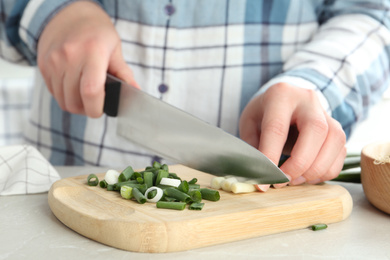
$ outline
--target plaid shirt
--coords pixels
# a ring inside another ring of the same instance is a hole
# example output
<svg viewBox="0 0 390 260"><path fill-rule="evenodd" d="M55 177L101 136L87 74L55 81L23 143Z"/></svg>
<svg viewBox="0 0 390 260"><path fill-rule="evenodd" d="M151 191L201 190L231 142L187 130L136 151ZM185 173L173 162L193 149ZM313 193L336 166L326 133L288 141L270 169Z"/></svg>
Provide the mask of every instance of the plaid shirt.
<svg viewBox="0 0 390 260"><path fill-rule="evenodd" d="M245 106L252 97L262 93L270 86L278 82L286 82L298 87L316 90L325 110L341 123L348 137L357 123L366 117L369 107L379 99L389 83L390 1L334 0L263 0L198 0L194 1L174 0L96 0L110 16L121 38L125 60L133 70L135 78L143 90L237 136L239 116ZM98 119L92 119L63 112L48 92L38 72L32 104L32 111L25 137L28 142L35 145L55 165L79 165L128 166L143 167L158 159L154 155L116 136L115 119L104 116ZM0 0L1 16L5 22L0 27L1 43L0 54L6 59L17 62L27 61L32 65L35 61L37 42L44 27L57 12L74 1L62 0L37 0L25 1Z"/></svg>

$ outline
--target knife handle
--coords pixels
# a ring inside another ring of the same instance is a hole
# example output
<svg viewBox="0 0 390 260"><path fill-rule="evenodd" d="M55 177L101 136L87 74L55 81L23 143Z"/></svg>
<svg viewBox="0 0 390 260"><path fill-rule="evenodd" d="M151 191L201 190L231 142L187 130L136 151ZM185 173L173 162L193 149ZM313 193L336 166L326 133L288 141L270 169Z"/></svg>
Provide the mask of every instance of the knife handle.
<svg viewBox="0 0 390 260"><path fill-rule="evenodd" d="M113 117L116 117L118 114L119 100L120 96L121 82L116 80L115 79L115 78L109 75L108 74L106 79L105 86L105 97L103 111L106 115Z"/></svg>

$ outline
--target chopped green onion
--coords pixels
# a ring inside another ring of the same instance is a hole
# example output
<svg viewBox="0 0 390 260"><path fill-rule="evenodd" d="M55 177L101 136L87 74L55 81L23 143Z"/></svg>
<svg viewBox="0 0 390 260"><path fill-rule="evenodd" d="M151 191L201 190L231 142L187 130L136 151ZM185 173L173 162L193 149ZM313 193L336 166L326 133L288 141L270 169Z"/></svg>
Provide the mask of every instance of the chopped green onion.
<svg viewBox="0 0 390 260"><path fill-rule="evenodd" d="M110 184L108 184L107 187L107 191L114 191L115 189L114 190L114 185Z"/></svg>
<svg viewBox="0 0 390 260"><path fill-rule="evenodd" d="M169 171L169 168L167 164L164 164L159 168L166 171Z"/></svg>
<svg viewBox="0 0 390 260"><path fill-rule="evenodd" d="M185 193L188 193L189 191L189 186L188 182L184 180L185 181L181 181L180 185L178 187L179 190Z"/></svg>
<svg viewBox="0 0 390 260"><path fill-rule="evenodd" d="M188 193L191 198L191 201L194 202L198 203L201 202L202 198L202 194L201 194L200 190L196 189L198 190L192 190Z"/></svg>
<svg viewBox="0 0 390 260"><path fill-rule="evenodd" d="M107 171L104 178L108 184L114 184L118 182L118 178L120 174L118 171L111 169Z"/></svg>
<svg viewBox="0 0 390 260"><path fill-rule="evenodd" d="M160 182L160 185L165 185L175 187L179 187L179 186L181 183L181 181L177 179L174 179L163 177Z"/></svg>
<svg viewBox="0 0 390 260"><path fill-rule="evenodd" d="M143 204L147 201L146 197L142 194L140 190L136 188L133 188L132 192L133 196L137 201L138 203Z"/></svg>
<svg viewBox="0 0 390 260"><path fill-rule="evenodd" d="M89 174L88 179L87 177L87 182L89 186L97 186L99 183L98 177L94 174Z"/></svg>
<svg viewBox="0 0 390 260"><path fill-rule="evenodd" d="M195 178L191 179L189 182L188 180L188 184L196 184L197 180L198 182L197 178Z"/></svg>
<svg viewBox="0 0 390 260"><path fill-rule="evenodd" d="M220 199L220 195L218 191L216 190L209 189L205 188L201 188L200 191L202 195L202 199L213 201L218 201Z"/></svg>
<svg viewBox="0 0 390 260"><path fill-rule="evenodd" d="M163 196L161 200L169 202L172 202L179 201L175 198L170 197L166 196Z"/></svg>
<svg viewBox="0 0 390 260"><path fill-rule="evenodd" d="M153 186L153 180L154 176L153 172L152 172L146 171L148 172L144 172L144 182L145 184L148 188Z"/></svg>
<svg viewBox="0 0 390 260"><path fill-rule="evenodd" d="M137 177L136 180L139 184L143 184L144 183L144 179L141 177Z"/></svg>
<svg viewBox="0 0 390 260"><path fill-rule="evenodd" d="M168 178L176 179L181 180L181 179L176 173L172 173L170 172L168 176Z"/></svg>
<svg viewBox="0 0 390 260"><path fill-rule="evenodd" d="M189 189L200 189L200 185L198 184L189 184Z"/></svg>
<svg viewBox="0 0 390 260"><path fill-rule="evenodd" d="M154 186L147 189L144 196L145 196L147 201L149 202L153 202L154 203L159 201L163 196L163 190L157 187ZM151 198L149 198L148 194L153 192L156 192L155 196L154 196Z"/></svg>
<svg viewBox="0 0 390 260"><path fill-rule="evenodd" d="M191 201L191 197L187 194L182 192L177 189L173 188L168 188L164 190L164 193L166 196L175 198L180 201L185 202L187 203Z"/></svg>
<svg viewBox="0 0 390 260"><path fill-rule="evenodd" d="M157 208L173 209L176 210L184 210L186 206L186 203L184 202L172 202L162 201L158 201L156 204Z"/></svg>
<svg viewBox="0 0 390 260"><path fill-rule="evenodd" d="M195 202L191 204L190 203L189 210L202 210L202 209L204 205L204 203Z"/></svg>
<svg viewBox="0 0 390 260"><path fill-rule="evenodd" d="M103 180L99 182L99 186L102 188L107 188L107 184L108 185L106 181L104 180Z"/></svg>
<svg viewBox="0 0 390 260"><path fill-rule="evenodd" d="M129 186L135 188L139 188L140 186L140 184L135 180L131 180L124 182L120 182L113 184L114 190L116 191L120 191L121 187L124 186Z"/></svg>
<svg viewBox="0 0 390 260"><path fill-rule="evenodd" d="M154 184L159 185L160 183L162 178L166 178L170 175L169 174L167 171L163 170L159 170L157 174L156 183Z"/></svg>
<svg viewBox="0 0 390 260"><path fill-rule="evenodd" d="M157 195L157 191L158 190L154 189L148 192L148 190L144 193L146 194L144 194L147 199L152 199Z"/></svg>
<svg viewBox="0 0 390 260"><path fill-rule="evenodd" d="M152 165L154 167L152 168L159 169L161 168L161 164L159 162L155 161L154 161Z"/></svg>
<svg viewBox="0 0 390 260"><path fill-rule="evenodd" d="M133 192L133 188L129 186L122 186L120 190L121 197L125 198L126 199L131 199L133 197L132 190Z"/></svg>
<svg viewBox="0 0 390 260"><path fill-rule="evenodd" d="M134 173L133 167L129 166L124 170L123 170L121 174L120 174L118 178L118 182L122 182L127 181L131 178Z"/></svg>
<svg viewBox="0 0 390 260"><path fill-rule="evenodd" d="M312 225L311 228L313 231L322 230L327 228L327 225L325 224L314 224L316 225Z"/></svg>
<svg viewBox="0 0 390 260"><path fill-rule="evenodd" d="M143 177L142 173L138 172L134 172L133 179L136 179L140 177L142 178Z"/></svg>

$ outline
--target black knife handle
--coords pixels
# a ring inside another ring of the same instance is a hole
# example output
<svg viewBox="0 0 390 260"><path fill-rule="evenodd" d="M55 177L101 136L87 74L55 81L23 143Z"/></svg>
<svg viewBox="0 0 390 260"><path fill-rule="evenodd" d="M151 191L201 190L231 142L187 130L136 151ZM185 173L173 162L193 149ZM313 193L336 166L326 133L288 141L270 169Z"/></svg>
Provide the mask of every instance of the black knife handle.
<svg viewBox="0 0 390 260"><path fill-rule="evenodd" d="M115 78L108 75L106 79L105 86L105 98L104 103L103 112L109 116L114 117L116 117L118 114L119 100L120 96L121 82L116 80L115 79Z"/></svg>

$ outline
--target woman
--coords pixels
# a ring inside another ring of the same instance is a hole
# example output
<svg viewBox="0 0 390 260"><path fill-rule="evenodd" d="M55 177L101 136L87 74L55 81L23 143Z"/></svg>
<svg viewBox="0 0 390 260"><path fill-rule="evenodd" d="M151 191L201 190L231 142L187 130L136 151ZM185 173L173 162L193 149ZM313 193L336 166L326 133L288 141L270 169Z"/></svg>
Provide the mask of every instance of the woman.
<svg viewBox="0 0 390 260"><path fill-rule="evenodd" d="M102 115L106 71L159 98L235 135L257 148L277 164L282 153L291 156L281 167L291 180L289 184L316 183L334 178L341 170L346 153L345 143L354 126L367 115L368 108L379 98L388 85L389 43L389 1L325 1L315 0L293 1L235 1L231 0L165 1L96 1L34 0L17 2L1 1L6 23L7 37L2 36L9 48L18 50L12 58L36 62L39 68L30 122L26 132L26 140L37 147L55 165L103 165L144 167L159 158L115 135L115 119Z"/></svg>

